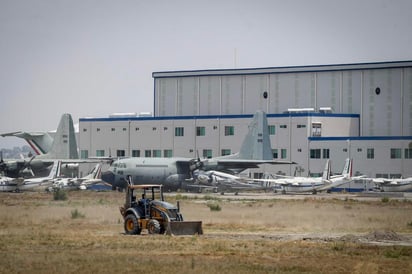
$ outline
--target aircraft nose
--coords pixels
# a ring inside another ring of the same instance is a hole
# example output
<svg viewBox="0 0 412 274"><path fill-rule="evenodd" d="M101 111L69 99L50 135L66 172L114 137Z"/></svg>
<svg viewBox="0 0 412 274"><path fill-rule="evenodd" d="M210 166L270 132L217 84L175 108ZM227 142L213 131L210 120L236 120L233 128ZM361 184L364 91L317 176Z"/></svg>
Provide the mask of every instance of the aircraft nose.
<svg viewBox="0 0 412 274"><path fill-rule="evenodd" d="M105 182L110 184L113 185L115 181L115 176L113 172L109 171L104 171L106 172L102 172L101 179Z"/></svg>

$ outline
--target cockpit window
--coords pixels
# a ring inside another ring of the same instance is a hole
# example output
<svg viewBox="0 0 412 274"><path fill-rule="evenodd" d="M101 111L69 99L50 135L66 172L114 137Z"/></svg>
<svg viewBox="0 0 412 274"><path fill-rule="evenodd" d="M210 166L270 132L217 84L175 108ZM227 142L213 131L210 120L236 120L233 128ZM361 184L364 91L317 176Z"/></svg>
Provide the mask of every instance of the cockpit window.
<svg viewBox="0 0 412 274"><path fill-rule="evenodd" d="M122 162L118 163L114 163L113 166L114 168L118 167L116 168L126 168L126 163L120 163Z"/></svg>

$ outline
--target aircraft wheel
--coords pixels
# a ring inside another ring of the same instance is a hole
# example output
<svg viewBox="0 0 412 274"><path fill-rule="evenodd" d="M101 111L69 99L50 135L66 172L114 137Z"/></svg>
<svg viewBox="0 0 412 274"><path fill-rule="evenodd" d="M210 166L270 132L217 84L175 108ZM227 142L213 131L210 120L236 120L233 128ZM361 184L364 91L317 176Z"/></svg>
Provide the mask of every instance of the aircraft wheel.
<svg viewBox="0 0 412 274"><path fill-rule="evenodd" d="M124 225L125 233L128 235L137 235L141 233L141 228L139 225L139 223L137 218L134 214L130 214L128 215L127 215L124 221Z"/></svg>
<svg viewBox="0 0 412 274"><path fill-rule="evenodd" d="M158 221L154 219L153 219L148 222L147 227L149 234L159 234L161 231L161 227L159 221Z"/></svg>

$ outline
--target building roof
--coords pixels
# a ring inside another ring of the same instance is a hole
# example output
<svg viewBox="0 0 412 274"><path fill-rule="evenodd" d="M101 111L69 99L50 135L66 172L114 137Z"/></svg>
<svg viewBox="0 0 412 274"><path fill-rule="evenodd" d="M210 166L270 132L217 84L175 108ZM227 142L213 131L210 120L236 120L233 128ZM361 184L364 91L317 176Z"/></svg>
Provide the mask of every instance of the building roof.
<svg viewBox="0 0 412 274"><path fill-rule="evenodd" d="M362 63L346 64L317 65L299 66L273 67L256 68L226 69L193 70L183 71L173 71L153 72L152 75L153 78L188 77L199 76L211 76L234 75L257 74L284 73L307 72L337 71L350 70L380 69L412 67L412 61L393 61L389 62Z"/></svg>

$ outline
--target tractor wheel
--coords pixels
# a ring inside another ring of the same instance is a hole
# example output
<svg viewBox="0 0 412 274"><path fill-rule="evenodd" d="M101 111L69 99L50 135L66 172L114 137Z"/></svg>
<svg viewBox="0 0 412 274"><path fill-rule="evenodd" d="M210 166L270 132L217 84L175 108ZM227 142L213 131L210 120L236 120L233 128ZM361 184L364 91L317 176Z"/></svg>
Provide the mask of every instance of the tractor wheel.
<svg viewBox="0 0 412 274"><path fill-rule="evenodd" d="M161 226L159 222L160 221L158 221L154 219L153 219L148 222L147 227L149 234L159 234L161 231Z"/></svg>
<svg viewBox="0 0 412 274"><path fill-rule="evenodd" d="M141 229L139 225L137 217L133 214L128 214L124 220L124 225L125 233L129 235L134 235L139 234L141 233Z"/></svg>

